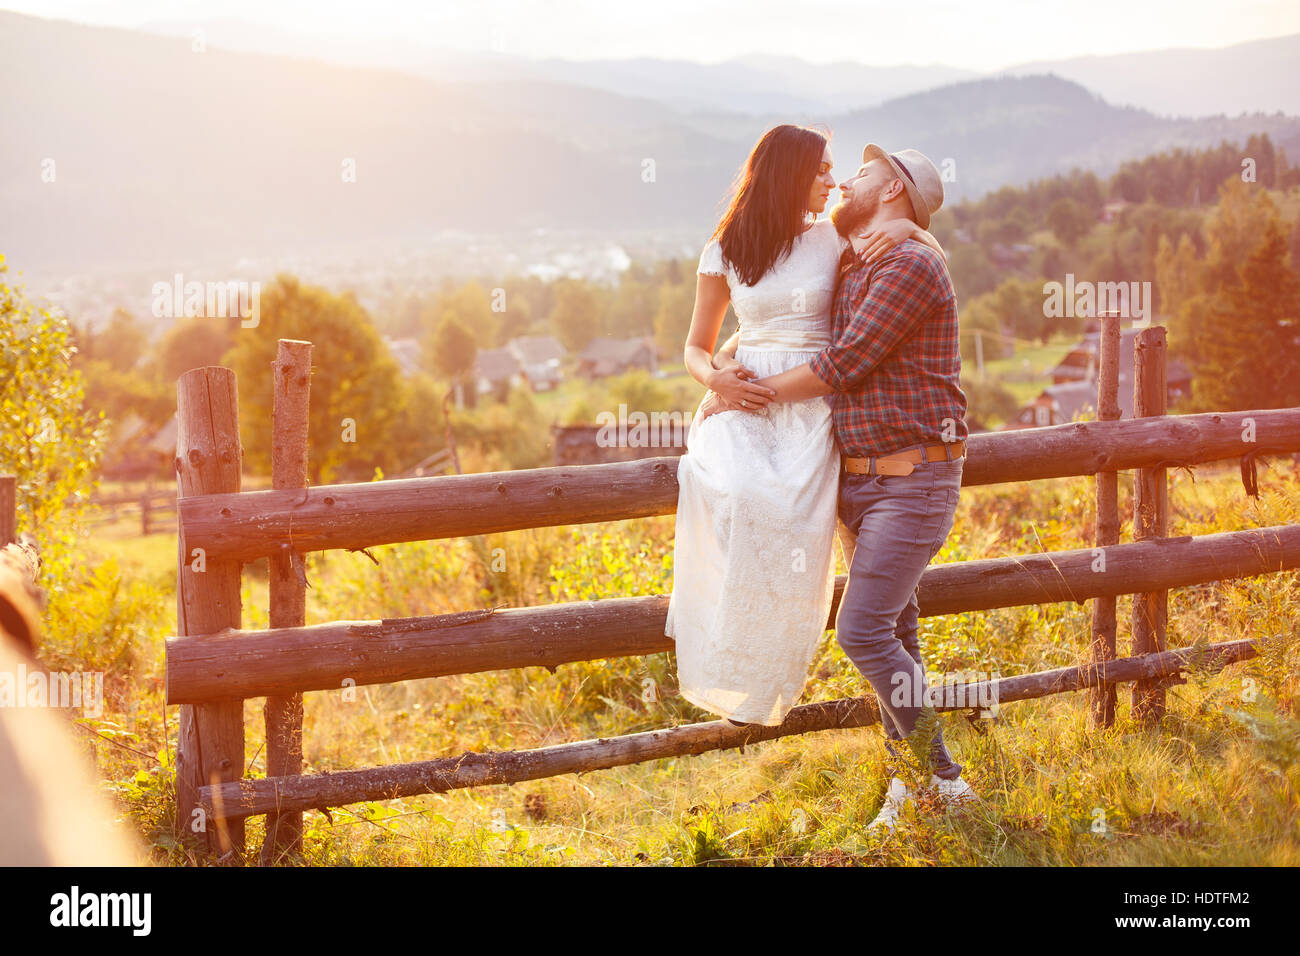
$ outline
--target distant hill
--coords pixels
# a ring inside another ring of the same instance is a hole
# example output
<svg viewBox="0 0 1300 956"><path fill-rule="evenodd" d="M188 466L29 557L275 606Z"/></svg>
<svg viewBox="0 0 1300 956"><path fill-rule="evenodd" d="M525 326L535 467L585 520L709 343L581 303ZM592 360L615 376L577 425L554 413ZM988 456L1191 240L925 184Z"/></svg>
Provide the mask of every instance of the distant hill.
<svg viewBox="0 0 1300 956"><path fill-rule="evenodd" d="M953 158L957 180L948 187L950 196L975 198L1002 186L1067 172L1076 166L1109 175L1123 161L1178 147L1205 147L1226 140L1244 143L1251 132L1266 132L1292 156L1300 159L1300 118L1271 116L1180 120L1157 117L1143 110L1113 106L1076 83L1052 76L1026 76L970 81L897 99L877 107L835 118L835 139L842 144L876 141L883 145L908 143L938 162L942 156ZM858 159L853 155L841 155L840 165Z"/></svg>
<svg viewBox="0 0 1300 956"><path fill-rule="evenodd" d="M232 17L207 20L158 20L144 24L144 31L187 39L199 31L208 45L229 50L312 57L336 63L396 69L444 82L558 82L659 101L686 112L717 111L756 114L797 111L831 114L874 105L894 97L980 76L975 71L939 65L876 67L853 62L817 64L793 57L751 55L713 64L658 58L568 60L531 58L487 52L475 53L436 49L401 36L380 40L293 33Z"/></svg>
<svg viewBox="0 0 1300 956"><path fill-rule="evenodd" d="M1079 83L1117 106L1133 106L1166 116L1199 117L1279 112L1300 116L1300 83L1295 82L1295 64L1300 63L1300 34L1240 43L1213 49L1170 48L1115 55L1050 60L1032 59L988 75L942 64L874 66L865 50L861 62L814 63L795 57L754 54L712 64L653 58L622 60L536 60L500 53L438 50L404 36L382 39L292 33L235 18L208 20L159 20L144 25L145 30L187 38L200 29L210 45L232 50L316 57L340 64L387 67L441 80L531 79L556 81L657 100L686 111L716 111L767 114L795 111L827 115L868 108L904 95L996 75L1056 75Z"/></svg>
<svg viewBox="0 0 1300 956"><path fill-rule="evenodd" d="M708 219L742 154L737 145L675 122L666 106L583 88L495 83L455 86L390 71L351 69L309 60L220 51L192 52L188 41L108 28L87 27L0 12L0 123L6 142L0 158L0 247L17 263L124 261L186 252L239 254L353 238L416 236L440 229L575 227L611 222L646 227ZM56 182L41 181L42 161L55 161ZM355 160L356 183L342 181L344 160ZM641 178L645 158L655 159L655 183Z"/></svg>
<svg viewBox="0 0 1300 956"><path fill-rule="evenodd" d="M753 55L714 64L658 59L571 61L548 60L518 64L517 69L544 75L570 83L606 89L629 95L652 97L686 112L717 110L753 114L818 113L824 116L878 104L895 97L978 76L974 71L938 66L873 67L857 63L814 64L796 58Z"/></svg>
<svg viewBox="0 0 1300 956"><path fill-rule="evenodd" d="M1082 84L1114 104L1138 106L1161 115L1192 117L1282 112L1293 115L1300 114L1300 84L1297 80L1297 66L1300 62L1300 34L1247 42L1216 49L1171 49L1107 56L1091 56L1052 61L1031 61L1007 71L1017 75L1051 73Z"/></svg>
<svg viewBox="0 0 1300 956"><path fill-rule="evenodd" d="M1175 121L1109 105L1076 84L1053 77L1006 77L959 83L841 114L810 112L752 115L722 110L685 112L659 101L562 82L465 75L456 83L368 67L348 67L292 56L191 49L190 40L0 13L0 131L0 249L16 268L59 268L216 255L229 258L381 239L417 239L445 230L598 229L612 231L678 229L707 233L735 171L762 130L775 122L824 122L832 128L839 173L852 168L868 138L895 148L910 145L955 162L952 200L1080 166L1112 171L1120 161L1179 145L1204 146L1262 131L1300 158L1300 120L1283 117ZM346 160L355 160L356 183L342 181ZM45 160L54 160L55 182L41 180Z"/></svg>

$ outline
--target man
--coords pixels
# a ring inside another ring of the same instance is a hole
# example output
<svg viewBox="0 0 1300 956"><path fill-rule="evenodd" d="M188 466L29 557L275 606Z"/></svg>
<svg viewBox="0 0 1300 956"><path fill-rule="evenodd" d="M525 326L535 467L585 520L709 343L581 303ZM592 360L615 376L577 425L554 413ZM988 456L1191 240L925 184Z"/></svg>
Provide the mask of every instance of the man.
<svg viewBox="0 0 1300 956"><path fill-rule="evenodd" d="M891 779L882 808L870 827L892 827L915 791L905 780L910 751L928 752L929 785L947 802L964 802L975 797L945 746L932 707L927 706L925 676L917 640L917 586L924 570L951 530L964 463L966 398L959 385L960 359L955 296L943 255L910 238L866 265L857 254L857 239L892 220L907 217L925 229L943 201L942 179L932 161L914 149L891 154L869 143L858 171L839 187L844 198L830 213L838 232L856 243L844 256L832 314L833 343L806 364L755 382L771 389L777 403L831 394L832 417L843 460L839 496L840 535L850 573L835 625L839 643L873 687L879 701L887 747L891 755Z"/></svg>

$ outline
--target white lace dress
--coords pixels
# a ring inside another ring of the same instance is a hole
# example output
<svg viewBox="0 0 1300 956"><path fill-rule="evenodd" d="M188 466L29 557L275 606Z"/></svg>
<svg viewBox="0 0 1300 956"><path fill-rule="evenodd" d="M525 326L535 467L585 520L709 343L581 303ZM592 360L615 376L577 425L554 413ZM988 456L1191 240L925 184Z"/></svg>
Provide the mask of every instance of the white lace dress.
<svg viewBox="0 0 1300 956"><path fill-rule="evenodd" d="M742 722L777 726L802 695L813 654L825 630L833 593L839 461L828 403L823 397L771 406L766 414L730 410L692 423L678 468L679 492L674 551L674 580L665 633L675 640L680 691L687 700L713 713ZM742 333L736 359L765 377L810 361L812 354L830 344L830 316L842 243L830 222L820 220L798 238L792 251L753 286L743 285L723 259L716 239L704 246L698 272L726 277Z"/></svg>

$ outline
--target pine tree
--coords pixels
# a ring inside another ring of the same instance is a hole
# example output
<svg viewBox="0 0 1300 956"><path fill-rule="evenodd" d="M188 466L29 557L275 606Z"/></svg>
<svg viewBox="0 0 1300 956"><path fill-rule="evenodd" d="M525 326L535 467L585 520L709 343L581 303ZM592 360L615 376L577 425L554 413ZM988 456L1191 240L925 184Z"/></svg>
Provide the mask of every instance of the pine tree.
<svg viewBox="0 0 1300 956"><path fill-rule="evenodd" d="M1193 366L1193 410L1236 410L1300 406L1300 280L1289 264L1287 242L1280 222L1275 218L1265 221L1263 237L1236 270L1235 281L1212 292L1201 293L1184 304L1178 321L1192 347L1184 352Z"/></svg>

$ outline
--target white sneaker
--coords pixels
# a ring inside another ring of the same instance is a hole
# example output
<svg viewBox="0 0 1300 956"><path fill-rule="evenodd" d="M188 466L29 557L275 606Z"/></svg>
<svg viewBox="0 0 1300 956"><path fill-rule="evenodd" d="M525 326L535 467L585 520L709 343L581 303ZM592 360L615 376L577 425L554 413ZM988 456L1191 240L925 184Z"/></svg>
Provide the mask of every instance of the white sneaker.
<svg viewBox="0 0 1300 956"><path fill-rule="evenodd" d="M892 832L895 828L898 819L906 804L913 801L914 793L900 778L895 777L891 779L882 805L874 820L868 825L867 830L875 830L885 828Z"/></svg>
<svg viewBox="0 0 1300 956"><path fill-rule="evenodd" d="M930 782L930 787L936 790L945 805L974 803L978 798L973 788L961 777L951 780L940 778L936 775L932 775Z"/></svg>

